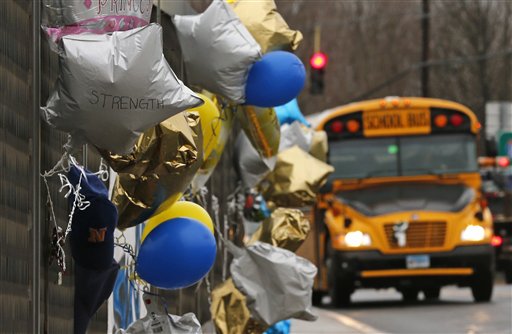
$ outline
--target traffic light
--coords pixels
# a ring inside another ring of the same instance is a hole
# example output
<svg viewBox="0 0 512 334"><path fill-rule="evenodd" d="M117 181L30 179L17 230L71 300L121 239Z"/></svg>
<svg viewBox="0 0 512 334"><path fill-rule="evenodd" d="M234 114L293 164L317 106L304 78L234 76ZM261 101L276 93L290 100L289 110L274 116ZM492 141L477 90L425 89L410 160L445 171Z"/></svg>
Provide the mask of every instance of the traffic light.
<svg viewBox="0 0 512 334"><path fill-rule="evenodd" d="M327 62L327 57L324 53L320 52L315 52L310 59L311 70L310 77L310 94L314 95L323 94L324 86L324 73Z"/></svg>

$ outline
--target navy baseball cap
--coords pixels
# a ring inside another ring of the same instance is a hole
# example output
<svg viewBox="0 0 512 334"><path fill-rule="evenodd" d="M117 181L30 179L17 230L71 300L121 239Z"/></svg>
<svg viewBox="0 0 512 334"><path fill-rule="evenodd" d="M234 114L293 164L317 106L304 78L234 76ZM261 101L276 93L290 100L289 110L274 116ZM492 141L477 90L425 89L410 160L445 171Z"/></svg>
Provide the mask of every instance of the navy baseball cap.
<svg viewBox="0 0 512 334"><path fill-rule="evenodd" d="M80 179L82 173L81 186L81 194L89 198L101 197L108 198L108 190L104 183L100 180L98 176L88 170L84 168L79 167L75 165L71 165L68 174L68 180L73 186L77 185Z"/></svg>
<svg viewBox="0 0 512 334"><path fill-rule="evenodd" d="M75 282L74 305L74 334L85 334L90 320L101 306L109 297L113 290L120 266L117 262L111 259L109 268L102 270L90 270L75 264Z"/></svg>
<svg viewBox="0 0 512 334"><path fill-rule="evenodd" d="M82 175L80 194L86 197L82 200L90 202L89 206L83 209L76 207L73 215L70 236L71 252L73 258L77 264L84 268L92 270L104 270L109 268L112 263L114 252L114 231L117 225L118 215L116 207L108 198L108 190L100 179L91 172L85 170L85 177ZM72 166L69 172L68 179L75 188L78 183L81 171L78 167ZM70 208L72 208L76 196L72 195L68 197Z"/></svg>

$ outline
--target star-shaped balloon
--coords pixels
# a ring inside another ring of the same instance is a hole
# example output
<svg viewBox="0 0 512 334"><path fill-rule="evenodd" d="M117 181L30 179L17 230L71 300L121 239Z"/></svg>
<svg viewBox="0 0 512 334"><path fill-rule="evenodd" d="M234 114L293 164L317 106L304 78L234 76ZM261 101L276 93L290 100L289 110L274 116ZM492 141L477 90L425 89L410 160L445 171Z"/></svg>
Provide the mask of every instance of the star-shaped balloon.
<svg viewBox="0 0 512 334"><path fill-rule="evenodd" d="M245 86L249 68L261 56L260 47L242 23L229 5L222 0L214 0L205 12L199 15L185 16L176 15L174 19L185 63L185 68L188 82L213 92L240 104L245 103Z"/></svg>
<svg viewBox="0 0 512 334"><path fill-rule="evenodd" d="M259 323L268 326L285 319L294 318L310 321L316 320L317 316L312 313L311 295L315 277L318 269L309 261L287 250L273 246L269 244L257 241L246 248L239 248L230 242L227 243L228 249L235 256L230 266L233 282L237 289L245 295L247 300L247 306L253 316Z"/></svg>
<svg viewBox="0 0 512 334"><path fill-rule="evenodd" d="M262 48L263 53L275 50L296 50L302 41L303 37L300 31L293 30L289 28L286 22L277 10L274 0L261 0L257 1L251 0L228 0L237 15L253 36Z"/></svg>
<svg viewBox="0 0 512 334"><path fill-rule="evenodd" d="M178 113L203 103L201 99L181 82L175 75L163 56L161 39L162 29L159 25L153 24L148 26L124 32L115 32L110 35L70 35L62 38L62 51L60 55L60 74L55 90L42 110L43 117L51 125L59 129L70 133L74 143L88 142L102 149L121 154L130 152L138 138L145 130Z"/></svg>

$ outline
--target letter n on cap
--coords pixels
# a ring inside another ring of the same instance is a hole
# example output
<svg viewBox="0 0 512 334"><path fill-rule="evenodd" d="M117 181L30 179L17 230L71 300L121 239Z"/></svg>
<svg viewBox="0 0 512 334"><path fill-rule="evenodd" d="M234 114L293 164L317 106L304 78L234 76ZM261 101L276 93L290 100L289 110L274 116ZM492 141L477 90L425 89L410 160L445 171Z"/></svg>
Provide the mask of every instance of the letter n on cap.
<svg viewBox="0 0 512 334"><path fill-rule="evenodd" d="M89 228L89 236L88 241L93 243L104 242L105 237L107 229L106 227L104 228L97 229L91 228Z"/></svg>

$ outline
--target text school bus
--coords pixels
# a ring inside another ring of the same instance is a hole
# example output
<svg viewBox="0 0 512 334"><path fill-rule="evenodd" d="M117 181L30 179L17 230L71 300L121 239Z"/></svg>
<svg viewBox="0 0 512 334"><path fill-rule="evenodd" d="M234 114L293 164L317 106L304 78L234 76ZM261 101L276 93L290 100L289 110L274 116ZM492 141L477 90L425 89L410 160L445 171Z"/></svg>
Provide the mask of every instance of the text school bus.
<svg viewBox="0 0 512 334"><path fill-rule="evenodd" d="M298 252L318 265L319 269L314 295L319 298L323 292L328 292L334 305L349 304L351 294L358 288L396 288L407 301L416 300L422 291L426 298L438 298L443 285L470 286L475 302L489 301L492 295L494 268L492 238L492 218L480 191L481 183L477 162L476 139L480 126L473 112L461 104L438 99L393 97L350 104L334 109L322 118L317 128L327 132L329 141L329 162L335 169L313 211L314 224L310 237Z"/></svg>

